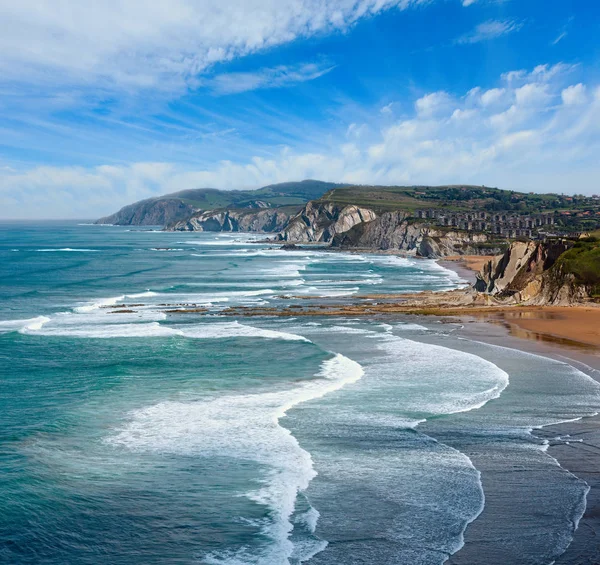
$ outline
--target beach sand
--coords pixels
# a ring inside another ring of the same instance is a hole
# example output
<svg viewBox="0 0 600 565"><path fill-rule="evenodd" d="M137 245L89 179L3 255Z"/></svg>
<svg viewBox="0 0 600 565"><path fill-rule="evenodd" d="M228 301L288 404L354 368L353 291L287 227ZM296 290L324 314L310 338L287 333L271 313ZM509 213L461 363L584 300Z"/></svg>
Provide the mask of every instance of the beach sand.
<svg viewBox="0 0 600 565"><path fill-rule="evenodd" d="M504 323L512 335L518 337L566 345L571 344L581 348L587 346L600 347L600 308L580 306L568 307L514 307L493 309L490 313L480 312L473 314L490 322ZM493 256L451 256L439 261L441 265L456 272L462 277L470 281L474 280L476 275Z"/></svg>
<svg viewBox="0 0 600 565"><path fill-rule="evenodd" d="M558 345L571 345L580 349L600 349L600 308L578 306L576 307L538 307L497 309L499 311L477 312L472 315L477 318L500 324L505 325L513 336L537 341L541 341Z"/></svg>
<svg viewBox="0 0 600 565"><path fill-rule="evenodd" d="M448 256L438 261L439 264L458 273L462 277L470 282L474 282L476 277L476 273L480 271L484 266L486 264L496 256L490 255L455 255L453 256Z"/></svg>
<svg viewBox="0 0 600 565"><path fill-rule="evenodd" d="M587 498L586 509L570 545L564 554L556 560L555 565L598 565L600 561L600 415L568 423L549 426L535 432L537 436L550 441L548 453L558 461L560 465L588 483L590 489ZM514 324L490 324L490 320L471 317L462 318L463 326L457 333L465 338L533 353L568 363L600 383L600 347L572 340L546 340L538 337L545 334L532 331L514 332ZM557 333L566 334L562 324L568 325L577 319L577 311L570 317L554 319L551 337ZM478 540L470 539L468 529L465 540L471 545L470 552L478 553ZM584 314L583 319L596 320L595 316ZM460 563L459 554L450 561ZM482 545L481 554L486 553ZM541 317L533 321L545 320Z"/></svg>

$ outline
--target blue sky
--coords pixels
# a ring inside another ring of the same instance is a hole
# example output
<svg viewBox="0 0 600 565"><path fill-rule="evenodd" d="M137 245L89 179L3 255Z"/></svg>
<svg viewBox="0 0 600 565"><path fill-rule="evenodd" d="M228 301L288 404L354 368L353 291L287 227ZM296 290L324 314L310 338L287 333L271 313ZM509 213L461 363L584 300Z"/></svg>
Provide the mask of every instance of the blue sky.
<svg viewBox="0 0 600 565"><path fill-rule="evenodd" d="M4 218L46 217L96 218L134 200L191 187L252 188L272 183L307 178L367 184L435 184L464 182L531 191L600 193L600 3L585 0L335 0L174 0L149 4L138 0L89 3L23 0L3 4L0 31L0 214Z"/></svg>

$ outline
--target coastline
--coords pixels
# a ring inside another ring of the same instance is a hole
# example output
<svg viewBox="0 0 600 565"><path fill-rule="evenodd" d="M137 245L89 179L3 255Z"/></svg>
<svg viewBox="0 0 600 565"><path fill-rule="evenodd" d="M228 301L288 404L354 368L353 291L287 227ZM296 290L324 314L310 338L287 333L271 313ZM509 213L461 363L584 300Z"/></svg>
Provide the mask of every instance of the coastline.
<svg viewBox="0 0 600 565"><path fill-rule="evenodd" d="M587 483L590 489L586 497L586 508L571 543L563 555L555 561L555 565L595 565L600 562L600 545L597 540L600 535L600 466L600 415L584 417L576 421L556 424L533 430L533 435L549 441L548 454L558 461L559 465ZM463 325L455 334L467 339L510 348L566 362L600 383L600 349L595 347L591 349L577 342L560 343L534 339L530 336L515 334L511 332L509 327L470 317L460 319ZM445 319L438 318L443 323Z"/></svg>
<svg viewBox="0 0 600 565"><path fill-rule="evenodd" d="M221 315L241 318L269 316L284 317L312 316L319 317L331 316L364 317L382 320L388 318L449 324L462 324L455 334L468 339L502 346L568 362L600 383L600 308L586 305L569 307L515 306L496 304L481 294L475 302L471 291L463 289L439 292L428 291L411 295L368 295L338 298L324 298L304 296L280 296L284 300L279 307L231 307L221 311ZM600 474L593 470L600 467L600 415L570 423L547 426L534 432L538 437L550 440L548 452L562 467L583 480L590 486L586 501L586 509L573 539L565 554L557 560L556 564L600 563L600 549L595 541L600 533ZM473 263L452 260L438 262L442 266L454 270L465 280L475 279ZM170 315L207 314L206 309L177 304L161 304L173 308L165 311ZM482 557L486 549L478 549L478 540L467 540ZM571 442L554 439L567 437L577 438ZM117 313L121 304L107 306Z"/></svg>
<svg viewBox="0 0 600 565"><path fill-rule="evenodd" d="M438 264L447 269L455 271L459 275L470 283L475 284L477 273L482 269L485 264L495 257L492 255L455 255L453 256L447 256L437 260Z"/></svg>
<svg viewBox="0 0 600 565"><path fill-rule="evenodd" d="M399 306L397 301L407 299L400 296L367 296L358 307L355 300L344 306L322 303L311 311L311 307L307 305L305 315L327 315L329 309L335 314L384 316L398 314L403 318L416 318L425 322L437 321L443 324L457 322L463 325L455 333L462 338L505 347L566 362L600 383L600 308L584 305L565 307L532 306L528 307L490 305L449 307L441 304L430 311L419 311L418 306L410 313L411 306ZM533 435L549 442L547 453L557 461L560 466L587 483L589 490L586 496L586 507L571 542L563 555L555 561L555 565L597 565L600 561L600 546L597 541L600 536L600 470L600 418L600 414L570 422L550 425L531 431ZM437 261L440 265L455 272L472 284L481 266L480 260L463 261L461 257ZM479 539L468 539L468 528L465 541L471 545L469 554L485 555L485 547L478 548ZM463 563L459 551L449 562ZM288 311L299 315L298 307ZM455 291L459 302L461 292Z"/></svg>
<svg viewBox="0 0 600 565"><path fill-rule="evenodd" d="M547 306L510 306L506 307L498 306L484 310L472 312L473 316L486 321L506 327L513 336L525 339L550 343L593 351L600 348L600 307L582 304L567 307ZM484 257L472 256L458 256L437 261L440 265L455 272L470 282L474 282L477 273L481 269L484 262ZM486 257L486 261L492 258Z"/></svg>
<svg viewBox="0 0 600 565"><path fill-rule="evenodd" d="M499 345L551 358L568 363L600 383L600 309L583 306L569 307L537 307L533 309L503 309L499 311L477 313L459 316L462 327L456 333L461 337L494 345ZM586 496L586 507L570 544L565 552L555 561L555 565L596 565L600 560L600 474L600 414L570 422L551 425L531 432L536 436L549 441L548 454L557 460L558 464L588 484L589 490ZM481 267L476 261L464 261L460 257L450 260L439 260L441 265L456 272L465 279L473 283L477 272ZM437 318L442 324L447 318Z"/></svg>

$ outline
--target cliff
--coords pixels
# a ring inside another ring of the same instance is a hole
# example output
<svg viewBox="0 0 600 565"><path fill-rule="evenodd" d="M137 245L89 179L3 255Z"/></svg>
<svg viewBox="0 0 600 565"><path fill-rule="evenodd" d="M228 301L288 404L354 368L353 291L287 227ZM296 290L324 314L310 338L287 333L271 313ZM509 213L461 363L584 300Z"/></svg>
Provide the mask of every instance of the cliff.
<svg viewBox="0 0 600 565"><path fill-rule="evenodd" d="M129 225L145 225L162 226L172 222L176 222L192 215L196 211L194 207L178 199L164 198L166 199L150 199L138 202L124 207L116 213L106 217L101 218L95 222L98 224Z"/></svg>
<svg viewBox="0 0 600 565"><path fill-rule="evenodd" d="M361 249L400 250L420 256L433 258L459 254L483 254L500 253L501 245L490 245L488 236L484 234L454 230L444 230L433 228L424 223L414 222L408 222L406 213L401 211L385 212L372 221L363 223L357 224L344 233L336 235L333 239L332 246L342 249Z"/></svg>
<svg viewBox="0 0 600 565"><path fill-rule="evenodd" d="M341 206L336 204L317 201L311 201L296 215L292 218L279 236L279 240L295 243L302 243L315 242L328 243L332 241L335 236L346 232L357 225L373 221L377 216L373 210L352 205Z"/></svg>
<svg viewBox="0 0 600 565"><path fill-rule="evenodd" d="M592 268L597 274L592 275L590 269L580 272L576 268L581 262L581 255L578 250L589 246L584 242L575 242L567 240L544 240L546 241L513 242L504 254L491 260L478 275L475 290L494 296L498 301L530 305L569 305L582 302L594 297L598 290L600 267L600 255L598 246L591 243L591 249L583 252L592 255Z"/></svg>
<svg viewBox="0 0 600 565"><path fill-rule="evenodd" d="M191 217L167 226L167 231L206 231L274 233L283 230L297 209L290 210L286 208L269 208L256 210L216 210L196 213Z"/></svg>

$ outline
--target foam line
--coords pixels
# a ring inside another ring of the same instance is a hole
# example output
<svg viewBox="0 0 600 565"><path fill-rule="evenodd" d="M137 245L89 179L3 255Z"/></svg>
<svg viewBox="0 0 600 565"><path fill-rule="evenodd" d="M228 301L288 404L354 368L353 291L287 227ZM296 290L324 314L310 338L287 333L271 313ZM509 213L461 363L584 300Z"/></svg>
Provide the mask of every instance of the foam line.
<svg viewBox="0 0 600 565"><path fill-rule="evenodd" d="M311 456L288 430L280 425L280 421L290 409L301 403L320 398L359 380L363 375L363 369L358 363L340 354L336 354L323 362L314 380L308 381L287 390L259 394L229 395L189 402L165 401L130 413L128 422L105 440L110 445L135 451L206 456L224 455L242 460L252 460L266 467L263 486L245 494L248 498L270 509L271 520L262 529L262 534L274 541L259 555L248 556L245 552L235 556L208 555L204 561L210 563L288 564L295 548L289 537L293 527L291 521L298 493L305 490L316 475ZM313 512L308 518L313 520L311 526L315 528L317 515ZM325 544L321 542L312 551L322 550Z"/></svg>

